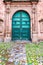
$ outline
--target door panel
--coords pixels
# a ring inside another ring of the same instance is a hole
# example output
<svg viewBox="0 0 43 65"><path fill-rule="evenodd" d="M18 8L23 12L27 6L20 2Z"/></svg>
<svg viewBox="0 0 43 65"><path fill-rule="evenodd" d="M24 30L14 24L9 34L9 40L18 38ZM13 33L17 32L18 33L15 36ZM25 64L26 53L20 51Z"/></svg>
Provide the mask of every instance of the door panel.
<svg viewBox="0 0 43 65"><path fill-rule="evenodd" d="M13 21L15 22L16 21L20 21L20 18L14 18Z"/></svg>
<svg viewBox="0 0 43 65"><path fill-rule="evenodd" d="M23 11L18 11L20 12L16 12L13 16L12 21L12 40L30 40L31 39L30 28L30 18L28 14L27 13Z"/></svg>
<svg viewBox="0 0 43 65"><path fill-rule="evenodd" d="M20 17L20 12L16 12L13 17L16 17L14 18L18 17L17 18Z"/></svg>

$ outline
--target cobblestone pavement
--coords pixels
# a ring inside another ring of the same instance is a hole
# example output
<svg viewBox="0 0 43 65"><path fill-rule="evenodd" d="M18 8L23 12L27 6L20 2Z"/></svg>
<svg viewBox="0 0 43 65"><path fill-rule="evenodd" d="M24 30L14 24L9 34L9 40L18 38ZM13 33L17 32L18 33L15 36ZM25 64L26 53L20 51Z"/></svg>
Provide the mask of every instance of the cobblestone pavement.
<svg viewBox="0 0 43 65"><path fill-rule="evenodd" d="M32 43L27 41L27 42L22 41L24 42L19 41L21 42L16 41L18 42L13 42L12 44L12 48L9 49L9 52L10 56L8 60L8 62L11 62L6 65L28 65L27 62L26 55L25 44L30 43L30 44ZM42 65L41 61L39 64L40 65ZM28 64L30 65L34 65L34 63L32 64Z"/></svg>
<svg viewBox="0 0 43 65"><path fill-rule="evenodd" d="M23 65L27 65L26 57L25 44L26 43L15 43L14 42L13 47L10 52L10 56L11 55L8 61L10 62L14 62L14 65L20 65L18 64Z"/></svg>

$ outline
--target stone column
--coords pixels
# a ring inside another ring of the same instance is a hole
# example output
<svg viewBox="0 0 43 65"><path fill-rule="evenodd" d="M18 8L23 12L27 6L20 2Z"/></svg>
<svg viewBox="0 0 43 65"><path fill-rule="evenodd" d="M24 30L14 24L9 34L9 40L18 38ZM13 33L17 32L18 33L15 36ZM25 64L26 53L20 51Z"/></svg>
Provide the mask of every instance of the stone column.
<svg viewBox="0 0 43 65"><path fill-rule="evenodd" d="M38 31L37 20L37 14L36 7L36 3L33 3L32 12L33 16L32 27L32 42L37 42L38 38Z"/></svg>
<svg viewBox="0 0 43 65"><path fill-rule="evenodd" d="M5 42L10 42L11 40L11 32L9 23L10 21L10 2L7 2L6 5L6 18L5 16L6 20L6 29L5 27L6 31L5 40Z"/></svg>

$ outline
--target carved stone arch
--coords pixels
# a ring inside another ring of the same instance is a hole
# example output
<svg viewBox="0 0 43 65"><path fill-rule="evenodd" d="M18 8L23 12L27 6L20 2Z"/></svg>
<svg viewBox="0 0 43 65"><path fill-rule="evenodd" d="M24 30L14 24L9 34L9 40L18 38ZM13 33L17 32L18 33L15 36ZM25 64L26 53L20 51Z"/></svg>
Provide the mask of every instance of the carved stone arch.
<svg viewBox="0 0 43 65"><path fill-rule="evenodd" d="M31 14L27 9L23 9L19 8L21 9L14 10L12 14L11 13L11 18L12 20L12 16L14 15L14 13L21 10L27 12L29 15L31 19Z"/></svg>

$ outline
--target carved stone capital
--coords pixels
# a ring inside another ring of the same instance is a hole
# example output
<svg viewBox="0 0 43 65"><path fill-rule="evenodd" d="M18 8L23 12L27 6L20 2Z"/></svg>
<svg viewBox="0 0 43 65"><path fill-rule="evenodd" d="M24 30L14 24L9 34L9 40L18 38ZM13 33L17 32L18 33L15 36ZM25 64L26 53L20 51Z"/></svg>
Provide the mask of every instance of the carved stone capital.
<svg viewBox="0 0 43 65"><path fill-rule="evenodd" d="M10 5L9 2L6 6L6 13L10 13Z"/></svg>
<svg viewBox="0 0 43 65"><path fill-rule="evenodd" d="M36 4L33 4L32 9L32 13L35 13L36 8Z"/></svg>

